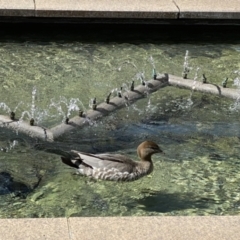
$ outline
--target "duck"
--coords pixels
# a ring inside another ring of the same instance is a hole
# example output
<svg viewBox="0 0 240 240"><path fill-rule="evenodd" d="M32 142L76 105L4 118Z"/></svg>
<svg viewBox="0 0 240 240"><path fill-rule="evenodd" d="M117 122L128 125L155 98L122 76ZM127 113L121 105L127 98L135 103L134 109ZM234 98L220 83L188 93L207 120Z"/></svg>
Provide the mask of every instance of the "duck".
<svg viewBox="0 0 240 240"><path fill-rule="evenodd" d="M121 154L107 153L95 154L80 152L75 150L71 150L70 154L66 156L61 157L63 163L69 166L77 169L77 173L93 178L97 179L115 181L133 181L138 179L149 174L153 171L153 163L151 158L153 154L158 153L163 153L159 146L153 141L143 141L137 148L137 154L141 161L135 161L127 156Z"/></svg>

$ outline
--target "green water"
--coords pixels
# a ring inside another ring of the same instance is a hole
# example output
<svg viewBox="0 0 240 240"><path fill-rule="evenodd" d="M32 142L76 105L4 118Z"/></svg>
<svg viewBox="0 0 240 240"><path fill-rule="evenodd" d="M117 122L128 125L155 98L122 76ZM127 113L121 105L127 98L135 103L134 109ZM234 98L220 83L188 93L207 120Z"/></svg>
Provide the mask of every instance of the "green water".
<svg viewBox="0 0 240 240"><path fill-rule="evenodd" d="M240 135L239 110L233 107L234 101L223 98L171 87L165 87L144 99L97 122L93 122L90 126L73 132L52 143L41 142L0 127L0 213L0 217L33 217L151 215L235 215L240 212L240 178L239 139ZM98 102L102 102L111 90L123 86L129 87L133 79L136 85L141 83L136 77L143 71L146 80L151 79L153 64L158 71L178 75L182 74L185 52L189 51L189 63L192 68L188 78L195 78L200 81L204 72L209 83L220 84L228 76L228 87L235 87L234 82L239 76L240 37L234 29L217 30L213 28L207 29L198 27L185 29L181 28L153 27L141 29L137 27L105 26L46 27L42 25L37 31L30 28L20 29L5 27L0 38L0 84L0 100L13 109L21 102L16 112L18 118L24 110L31 111L32 97L32 88L37 88L35 104L39 124L50 128L63 120L63 116L54 108L48 107L53 102L58 102L61 97L65 97L68 101L72 98L77 98L81 101L80 108L87 109L91 98L96 97ZM153 159L155 168L153 174L134 182L121 183L97 181L76 175L74 170L63 164L58 156L45 152L46 147L67 150L74 149L93 153L108 152L117 152L129 155L136 160L136 146L146 139L150 139L158 143L164 151L166 155L155 155ZM1 107L0 114L7 114ZM36 144L41 147L36 151ZM61 106L65 112L67 107ZM70 116L76 115L74 110Z"/></svg>

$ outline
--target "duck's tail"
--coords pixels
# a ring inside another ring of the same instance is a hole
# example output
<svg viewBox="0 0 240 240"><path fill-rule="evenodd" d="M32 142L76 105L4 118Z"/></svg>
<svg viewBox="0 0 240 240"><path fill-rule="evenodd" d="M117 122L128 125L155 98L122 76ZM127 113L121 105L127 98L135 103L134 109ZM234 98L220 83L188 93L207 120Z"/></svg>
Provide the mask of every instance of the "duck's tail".
<svg viewBox="0 0 240 240"><path fill-rule="evenodd" d="M46 149L43 151L50 153L56 154L61 156L61 159L63 163L71 167L78 168L81 163L80 158L79 160L79 155L71 151L69 152L58 149Z"/></svg>
<svg viewBox="0 0 240 240"><path fill-rule="evenodd" d="M66 151L55 148L43 148L44 151L48 153L51 153L56 154L61 156L61 159L63 163L71 167L79 169L81 165L85 167L92 168L92 166L84 162L79 155L77 151ZM39 151L39 148L38 149Z"/></svg>
<svg viewBox="0 0 240 240"><path fill-rule="evenodd" d="M45 152L54 154L62 156L61 157L61 159L63 163L71 167L77 168L77 170L82 163L82 160L77 153L78 152L72 151L65 151L58 148L48 148L48 145L44 143L45 144L41 144L41 143L39 144L35 144L34 147L35 149L44 151Z"/></svg>
<svg viewBox="0 0 240 240"><path fill-rule="evenodd" d="M61 157L62 162L67 165L71 167L77 168L78 170L80 163L77 161L79 160L73 160L70 158L65 157Z"/></svg>

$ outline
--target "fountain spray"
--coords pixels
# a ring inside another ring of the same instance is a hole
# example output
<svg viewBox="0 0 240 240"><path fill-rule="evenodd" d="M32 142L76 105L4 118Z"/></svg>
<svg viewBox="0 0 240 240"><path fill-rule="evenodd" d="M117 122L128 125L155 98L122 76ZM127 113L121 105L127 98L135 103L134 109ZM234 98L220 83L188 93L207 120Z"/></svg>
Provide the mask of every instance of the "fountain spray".
<svg viewBox="0 0 240 240"><path fill-rule="evenodd" d="M184 59L184 62L182 75L183 79L187 79L187 76L191 69L189 66L189 52L187 49L186 52Z"/></svg>
<svg viewBox="0 0 240 240"><path fill-rule="evenodd" d="M36 108L35 104L36 96L36 92L37 90L35 86L34 85L32 92L32 98L31 113L31 117L30 124L32 127L31 122L32 119L33 121L33 125L34 123L34 116Z"/></svg>

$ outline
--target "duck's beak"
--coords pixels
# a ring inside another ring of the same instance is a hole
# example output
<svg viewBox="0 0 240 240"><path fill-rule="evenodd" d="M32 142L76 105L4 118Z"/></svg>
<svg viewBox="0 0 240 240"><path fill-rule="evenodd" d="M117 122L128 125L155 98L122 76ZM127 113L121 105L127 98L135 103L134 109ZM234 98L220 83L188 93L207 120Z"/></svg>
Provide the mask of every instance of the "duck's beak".
<svg viewBox="0 0 240 240"><path fill-rule="evenodd" d="M159 153L160 153L164 155L165 155L165 151L164 153L160 148L158 152Z"/></svg>

